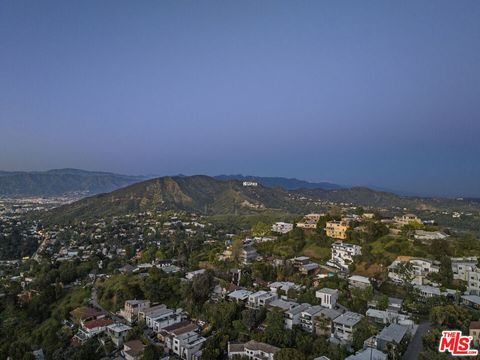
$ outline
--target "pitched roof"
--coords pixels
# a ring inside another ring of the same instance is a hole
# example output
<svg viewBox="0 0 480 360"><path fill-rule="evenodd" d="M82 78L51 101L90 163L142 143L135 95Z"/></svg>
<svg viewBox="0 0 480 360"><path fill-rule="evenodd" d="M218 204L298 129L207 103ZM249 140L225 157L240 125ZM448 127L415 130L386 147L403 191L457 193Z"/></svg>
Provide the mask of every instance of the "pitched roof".
<svg viewBox="0 0 480 360"><path fill-rule="evenodd" d="M470 322L470 324L469 329L480 329L480 321L474 321Z"/></svg>
<svg viewBox="0 0 480 360"><path fill-rule="evenodd" d="M133 357L135 357L143 352L145 348L145 345L139 340L132 340L125 343L124 344L124 349L129 349L124 352Z"/></svg>
<svg viewBox="0 0 480 360"><path fill-rule="evenodd" d="M85 322L83 326L83 327L88 329L92 329L100 327L105 327L109 325L113 324L113 320L104 318L100 318L102 319L97 319Z"/></svg>

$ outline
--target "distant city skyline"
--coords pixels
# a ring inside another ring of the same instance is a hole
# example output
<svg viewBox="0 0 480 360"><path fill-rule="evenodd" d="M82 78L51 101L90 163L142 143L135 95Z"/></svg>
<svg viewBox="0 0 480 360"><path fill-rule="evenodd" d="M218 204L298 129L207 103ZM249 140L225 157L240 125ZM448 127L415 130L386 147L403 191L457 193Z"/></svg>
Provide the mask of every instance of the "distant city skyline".
<svg viewBox="0 0 480 360"><path fill-rule="evenodd" d="M74 168L129 174L204 174L209 175L234 174L289 177L312 181L326 181L343 185L365 185L418 194L452 196L480 196L480 66L480 2L422 1L396 3L380 1L335 1L327 2L299 1L180 2L82 1L1 1L0 7L0 170L40 170Z"/></svg>

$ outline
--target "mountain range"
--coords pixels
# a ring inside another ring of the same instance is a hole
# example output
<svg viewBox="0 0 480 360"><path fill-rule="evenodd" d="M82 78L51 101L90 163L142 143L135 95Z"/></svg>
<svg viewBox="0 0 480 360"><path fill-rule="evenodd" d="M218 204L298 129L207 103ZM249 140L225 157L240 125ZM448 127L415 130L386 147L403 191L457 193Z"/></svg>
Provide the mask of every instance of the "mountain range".
<svg viewBox="0 0 480 360"><path fill-rule="evenodd" d="M105 192L109 192L147 179L147 177L141 176L136 176L122 175L104 172L87 171L75 169L56 169L52 170L35 172L14 172L0 171L0 196L56 196L74 193L86 195L91 195Z"/></svg>
<svg viewBox="0 0 480 360"><path fill-rule="evenodd" d="M238 214L249 214L277 210L298 214L319 209L319 202L328 203L350 203L358 206L393 209L424 210L450 210L479 211L480 204L476 202L437 198L405 197L386 192L377 191L361 187L342 189L304 189L288 190L278 187L272 188L259 184L255 186L244 186L241 180L220 180L207 176L199 175L197 176L169 176L146 180L109 193L92 196L52 210L44 215L46 220L58 222L74 221L121 215L138 212L157 210L182 210L201 213L205 215Z"/></svg>
<svg viewBox="0 0 480 360"><path fill-rule="evenodd" d="M139 182L158 176L140 176L122 175L113 173L81 170L77 169L53 169L55 170L24 172L16 171L10 172L4 171L0 171L0 196L56 196L75 193L87 196L108 192ZM338 189L342 186L335 184L326 182L314 183L293 178L248 176L238 175L220 175L214 177L219 180L228 180L255 181L267 187L275 188L278 187L288 190L305 189Z"/></svg>

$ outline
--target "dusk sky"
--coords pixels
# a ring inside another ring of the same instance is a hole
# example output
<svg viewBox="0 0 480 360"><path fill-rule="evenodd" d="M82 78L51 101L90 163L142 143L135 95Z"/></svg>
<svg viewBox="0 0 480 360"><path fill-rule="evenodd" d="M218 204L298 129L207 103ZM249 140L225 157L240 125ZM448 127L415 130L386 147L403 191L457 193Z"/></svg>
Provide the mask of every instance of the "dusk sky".
<svg viewBox="0 0 480 360"><path fill-rule="evenodd" d="M38 1L4 0L0 2L0 170L41 170L68 167L132 174L245 174L289 177L354 185L371 185L423 194L480 196L480 1L423 1L197 1Z"/></svg>

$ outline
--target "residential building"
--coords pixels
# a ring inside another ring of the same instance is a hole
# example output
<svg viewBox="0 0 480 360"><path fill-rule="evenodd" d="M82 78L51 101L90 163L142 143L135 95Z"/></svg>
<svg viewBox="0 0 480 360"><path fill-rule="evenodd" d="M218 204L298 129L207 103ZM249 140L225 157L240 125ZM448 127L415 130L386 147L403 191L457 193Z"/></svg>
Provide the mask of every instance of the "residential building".
<svg viewBox="0 0 480 360"><path fill-rule="evenodd" d="M206 339L194 331L190 331L185 333L177 335L173 339L173 346L171 350L182 359L187 360L194 360L199 358L201 354L201 349Z"/></svg>
<svg viewBox="0 0 480 360"><path fill-rule="evenodd" d="M187 280L191 280L196 276L202 274L206 272L206 269L201 269L197 270L186 273L185 277Z"/></svg>
<svg viewBox="0 0 480 360"><path fill-rule="evenodd" d="M312 230L317 228L317 221L313 220L304 220L302 221L297 223L296 226L299 228L303 229L307 229Z"/></svg>
<svg viewBox="0 0 480 360"><path fill-rule="evenodd" d="M89 338L93 337L105 331L107 326L113 324L113 320L105 318L100 318L102 319L97 319L88 321L83 324L82 329L85 334Z"/></svg>
<svg viewBox="0 0 480 360"><path fill-rule="evenodd" d="M312 220L317 222L322 218L320 217L325 216L325 214L315 213L311 213L304 216L304 219L308 220Z"/></svg>
<svg viewBox="0 0 480 360"><path fill-rule="evenodd" d="M273 282L269 284L269 287L272 293L278 293L279 288L282 292L287 293L289 289L299 290L303 287L300 285L298 285L292 282L286 281L276 281L278 282Z"/></svg>
<svg viewBox="0 0 480 360"><path fill-rule="evenodd" d="M115 346L119 347L123 346L124 340L128 333L132 328L130 326L120 323L113 323L115 324L108 325L106 328L106 332L107 334L111 339Z"/></svg>
<svg viewBox="0 0 480 360"><path fill-rule="evenodd" d="M303 275L308 275L314 273L319 268L318 264L311 261L309 257L305 256L301 256L290 259L289 260L293 267Z"/></svg>
<svg viewBox="0 0 480 360"><path fill-rule="evenodd" d="M376 348L381 351L387 351L389 348L398 349L398 347L406 337L408 331L408 327L403 325L395 324L391 324L386 327L382 329L382 330L376 337L376 344L377 344Z"/></svg>
<svg viewBox="0 0 480 360"><path fill-rule="evenodd" d="M325 309L322 306L318 305L314 306L312 306L302 311L301 316L301 320L300 318L302 329L305 331L312 333L315 331L314 322L314 317L321 311Z"/></svg>
<svg viewBox="0 0 480 360"><path fill-rule="evenodd" d="M160 309L154 312L148 313L146 316L146 325L150 328L157 332L166 327L175 324L182 322L184 319L181 309L174 310L166 308Z"/></svg>
<svg viewBox="0 0 480 360"><path fill-rule="evenodd" d="M280 233L281 234L285 234L293 230L293 224L284 222L277 222L272 225L272 232Z"/></svg>
<svg viewBox="0 0 480 360"><path fill-rule="evenodd" d="M324 308L319 312L315 314L314 318L314 322L315 332L317 335L329 337L331 336L333 327L333 320L337 318L341 315L340 311L334 309Z"/></svg>
<svg viewBox="0 0 480 360"><path fill-rule="evenodd" d="M440 263L437 261L422 258L418 258L407 256L398 256L388 268L388 276L391 281L398 283L402 283L409 282L413 284L421 285L425 283L426 276L431 273L438 273L440 269Z"/></svg>
<svg viewBox="0 0 480 360"><path fill-rule="evenodd" d="M233 301L238 302L247 302L249 298L249 297L252 293L253 292L243 289L238 289L240 290L236 290L227 295L228 298Z"/></svg>
<svg viewBox="0 0 480 360"><path fill-rule="evenodd" d="M361 246L345 243L341 241L337 241L332 244L331 255L331 259L327 263L327 265L331 266L343 271L348 271L348 267L353 261L353 257L361 255Z"/></svg>
<svg viewBox="0 0 480 360"><path fill-rule="evenodd" d="M473 337L472 338L472 340L473 346L478 347L480 346L480 321L471 321L469 327L469 336Z"/></svg>
<svg viewBox="0 0 480 360"><path fill-rule="evenodd" d="M417 224L423 224L421 219L415 215L413 214L406 214L399 217L395 217L395 219L396 223L402 226L406 225Z"/></svg>
<svg viewBox="0 0 480 360"><path fill-rule="evenodd" d="M451 258L451 267L452 265L453 278L459 280L468 281L468 273L477 271L478 257L458 257L456 258Z"/></svg>
<svg viewBox="0 0 480 360"><path fill-rule="evenodd" d="M442 240L448 238L449 235L439 231L432 231L416 230L414 236L415 239L422 241L427 241Z"/></svg>
<svg viewBox="0 0 480 360"><path fill-rule="evenodd" d="M336 304L338 299L339 291L336 289L327 288L323 288L321 289L316 291L316 298L320 299L320 304L322 307L331 309L336 307Z"/></svg>
<svg viewBox="0 0 480 360"><path fill-rule="evenodd" d="M334 337L342 342L350 343L353 339L353 332L356 325L361 321L364 316L360 314L348 311L333 320L333 332L332 336Z"/></svg>
<svg viewBox="0 0 480 360"><path fill-rule="evenodd" d="M408 316L403 314L399 314L398 312L394 312L387 310L383 310L369 308L365 315L369 318L377 323L387 325L385 324L399 323L403 325L409 323L407 324L412 324Z"/></svg>
<svg viewBox="0 0 480 360"><path fill-rule="evenodd" d="M132 340L125 343L124 342L124 347L122 351L122 355L124 356L125 360L138 360L142 358L144 350L146 346L139 340Z"/></svg>
<svg viewBox="0 0 480 360"><path fill-rule="evenodd" d="M262 290L249 295L247 306L248 307L253 309L257 309L261 307L263 307L267 305L274 300L278 298L277 294L265 291Z"/></svg>
<svg viewBox="0 0 480 360"><path fill-rule="evenodd" d="M274 346L264 343L251 340L249 342L242 344L228 343L228 356L230 359L236 356L240 356L255 360L274 360L274 356L280 349Z"/></svg>
<svg viewBox="0 0 480 360"><path fill-rule="evenodd" d="M353 275L348 278L349 286L353 288L359 288L363 289L367 288L371 286L371 283L368 277L366 277L358 275Z"/></svg>
<svg viewBox="0 0 480 360"><path fill-rule="evenodd" d="M328 221L325 228L326 234L327 236L335 239L339 239L343 240L347 239L347 231L349 228L348 223L344 221Z"/></svg>
<svg viewBox="0 0 480 360"><path fill-rule="evenodd" d="M465 295L461 297L462 301L462 305L463 304L470 307L475 309L480 310L480 296L474 295Z"/></svg>
<svg viewBox="0 0 480 360"><path fill-rule="evenodd" d="M441 296L442 294L439 288L437 287L432 286L428 285L414 285L414 289L416 289L421 297L426 298L431 298L437 296Z"/></svg>
<svg viewBox="0 0 480 360"><path fill-rule="evenodd" d="M311 305L307 303L303 303L289 309L289 310L285 311L284 315L285 323L285 328L290 330L292 329L294 325L298 325L301 324L301 320L302 312L311 307Z"/></svg>
<svg viewBox="0 0 480 360"><path fill-rule="evenodd" d="M252 262L257 260L258 256L258 254L255 248L251 245L248 245L244 246L240 253L240 259L243 264L248 264Z"/></svg>
<svg viewBox="0 0 480 360"><path fill-rule="evenodd" d="M478 271L473 271L468 273L467 288L467 292L471 295L480 295L480 269L476 270Z"/></svg>
<svg viewBox="0 0 480 360"><path fill-rule="evenodd" d="M124 305L124 309L120 310L120 316L121 316L126 319L129 323L132 323L136 321L138 317L138 313L141 311L150 307L150 301L148 300L127 300Z"/></svg>
<svg viewBox="0 0 480 360"><path fill-rule="evenodd" d="M384 353L376 349L370 347L359 351L354 355L352 355L348 356L345 360L387 360L388 358L387 354Z"/></svg>

